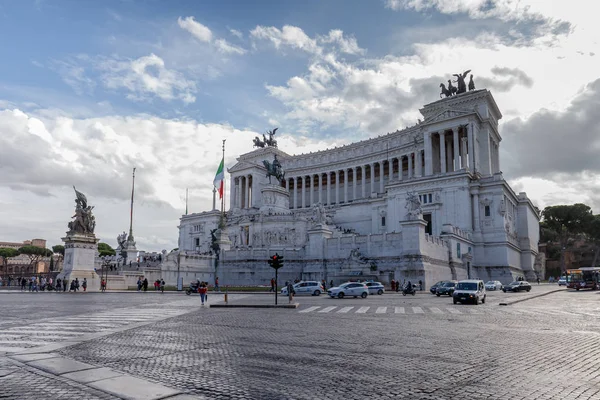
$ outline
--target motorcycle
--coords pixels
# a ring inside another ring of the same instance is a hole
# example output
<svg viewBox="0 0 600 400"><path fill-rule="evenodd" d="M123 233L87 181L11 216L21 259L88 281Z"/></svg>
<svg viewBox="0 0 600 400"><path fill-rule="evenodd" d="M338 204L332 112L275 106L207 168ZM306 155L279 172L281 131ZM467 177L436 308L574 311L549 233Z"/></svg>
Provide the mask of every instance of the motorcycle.
<svg viewBox="0 0 600 400"><path fill-rule="evenodd" d="M196 283L191 283L189 287L186 290L186 295L190 295L192 293L198 293L199 283L195 282Z"/></svg>
<svg viewBox="0 0 600 400"><path fill-rule="evenodd" d="M414 287L407 287L409 286L402 288L402 292L403 296L406 296L408 294L412 294L414 296L416 293L416 289L415 291Z"/></svg>

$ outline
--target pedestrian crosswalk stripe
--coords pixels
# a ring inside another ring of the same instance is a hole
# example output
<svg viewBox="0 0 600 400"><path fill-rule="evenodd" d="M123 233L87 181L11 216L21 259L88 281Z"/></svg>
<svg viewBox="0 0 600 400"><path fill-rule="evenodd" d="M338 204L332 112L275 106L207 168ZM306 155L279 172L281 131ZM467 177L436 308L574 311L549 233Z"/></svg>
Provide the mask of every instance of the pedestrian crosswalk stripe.
<svg viewBox="0 0 600 400"><path fill-rule="evenodd" d="M306 309L300 311L298 312L305 313L306 313L314 311L322 307L318 306L313 306L311 307L310 307Z"/></svg>
<svg viewBox="0 0 600 400"><path fill-rule="evenodd" d="M444 312L438 308L432 307L430 307L430 311L431 309L432 313L437 314L441 314Z"/></svg>
<svg viewBox="0 0 600 400"><path fill-rule="evenodd" d="M327 307L323 309L318 311L320 313L327 313L335 309L336 308L338 307L336 306L331 306Z"/></svg>
<svg viewBox="0 0 600 400"><path fill-rule="evenodd" d="M453 308L446 308L446 310L447 310L452 314L460 314L462 313L458 310Z"/></svg>
<svg viewBox="0 0 600 400"><path fill-rule="evenodd" d="M401 314L405 314L405 308L403 307L395 307L395 312L396 314L400 313Z"/></svg>
<svg viewBox="0 0 600 400"><path fill-rule="evenodd" d="M412 307L414 313L416 314L420 314L424 313L423 309L420 307Z"/></svg>
<svg viewBox="0 0 600 400"><path fill-rule="evenodd" d="M371 308L369 307L361 307L355 312L358 313L365 313Z"/></svg>
<svg viewBox="0 0 600 400"><path fill-rule="evenodd" d="M376 309L376 313L379 314L386 313L387 309L387 307L379 307Z"/></svg>
<svg viewBox="0 0 600 400"><path fill-rule="evenodd" d="M337 313L347 313L355 307L350 306L348 307L344 307L337 311Z"/></svg>

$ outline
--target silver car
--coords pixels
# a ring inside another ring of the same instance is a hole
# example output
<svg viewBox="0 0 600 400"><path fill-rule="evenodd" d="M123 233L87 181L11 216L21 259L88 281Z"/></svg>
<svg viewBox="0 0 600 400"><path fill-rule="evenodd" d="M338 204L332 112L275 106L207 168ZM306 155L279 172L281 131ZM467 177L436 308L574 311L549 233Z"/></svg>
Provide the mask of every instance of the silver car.
<svg viewBox="0 0 600 400"><path fill-rule="evenodd" d="M485 283L485 289L494 291L497 290L502 290L503 285L502 284L501 282L496 280L497 281L489 281Z"/></svg>
<svg viewBox="0 0 600 400"><path fill-rule="evenodd" d="M293 285L293 295L306 295L319 296L320 294L325 292L325 290L320 282L316 281L302 281ZM288 296L287 286L281 289L281 295Z"/></svg>
<svg viewBox="0 0 600 400"><path fill-rule="evenodd" d="M332 299L336 297L341 299L347 296L366 298L369 292L368 287L364 283L352 282L348 282L336 287L330 288L327 292Z"/></svg>
<svg viewBox="0 0 600 400"><path fill-rule="evenodd" d="M366 285L368 289L368 291L370 295L374 295L375 294L380 295L384 294L385 290L384 285L380 282L365 282Z"/></svg>

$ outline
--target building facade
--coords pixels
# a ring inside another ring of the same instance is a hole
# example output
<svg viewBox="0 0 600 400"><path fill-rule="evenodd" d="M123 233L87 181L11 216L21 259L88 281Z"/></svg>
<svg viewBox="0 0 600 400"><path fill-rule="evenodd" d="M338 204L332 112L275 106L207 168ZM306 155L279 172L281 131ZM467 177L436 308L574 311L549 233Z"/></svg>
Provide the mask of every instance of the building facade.
<svg viewBox="0 0 600 400"><path fill-rule="evenodd" d="M43 257L34 264L32 264L30 258L26 255L19 255L17 256L6 260L6 270L1 262L0 265L0 275L5 276L21 276L45 273L49 272L50 258L48 257ZM12 248L16 250L25 246L33 246L41 248L46 248L46 239L33 239L20 242L0 242L0 248Z"/></svg>
<svg viewBox="0 0 600 400"><path fill-rule="evenodd" d="M414 126L371 139L319 152L292 156L275 147L260 148L239 157L236 164L230 168L229 203L224 225L219 229L220 212L216 210L182 216L179 228L179 257L186 266L194 265L202 279L209 281L217 274L223 284L265 284L275 272L267 266L267 258L276 252L284 257L284 267L278 272L283 279L323 279L337 283L351 279L401 280L422 281L427 285L443 279L482 278L508 282L519 276L535 279L534 265L539 239L539 215L525 193L515 193L504 179L500 167L498 122L502 116L489 90L476 90L443 99L424 106L420 111L424 119ZM281 184L270 184L263 161L272 162L276 156L286 174ZM212 244L220 244L219 263L215 265Z"/></svg>

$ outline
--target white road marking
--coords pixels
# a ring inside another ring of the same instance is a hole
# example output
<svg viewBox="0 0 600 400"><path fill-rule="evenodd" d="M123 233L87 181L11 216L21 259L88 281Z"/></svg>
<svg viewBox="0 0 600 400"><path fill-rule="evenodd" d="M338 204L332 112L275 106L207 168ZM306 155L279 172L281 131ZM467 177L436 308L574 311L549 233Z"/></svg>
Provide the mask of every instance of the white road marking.
<svg viewBox="0 0 600 400"><path fill-rule="evenodd" d="M405 314L405 308L403 307L395 307L395 313L398 314Z"/></svg>
<svg viewBox="0 0 600 400"><path fill-rule="evenodd" d="M376 314L385 314L387 311L387 307L378 307L376 310Z"/></svg>
<svg viewBox="0 0 600 400"><path fill-rule="evenodd" d="M369 307L361 307L355 312L358 313L365 313L371 308Z"/></svg>
<svg viewBox="0 0 600 400"><path fill-rule="evenodd" d="M420 307L412 307L414 313L417 314L423 314L424 312L422 308Z"/></svg>
<svg viewBox="0 0 600 400"><path fill-rule="evenodd" d="M313 306L303 310L298 311L300 312L298 313L308 313L316 310L322 307L318 306Z"/></svg>
<svg viewBox="0 0 600 400"><path fill-rule="evenodd" d="M337 308L337 306L331 306L327 307L323 309L318 311L320 313L327 313Z"/></svg>
<svg viewBox="0 0 600 400"><path fill-rule="evenodd" d="M344 307L337 311L337 313L347 313L355 307L351 306L348 306L350 307Z"/></svg>

